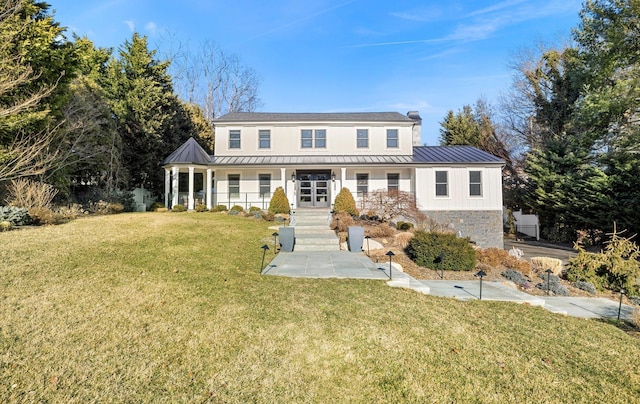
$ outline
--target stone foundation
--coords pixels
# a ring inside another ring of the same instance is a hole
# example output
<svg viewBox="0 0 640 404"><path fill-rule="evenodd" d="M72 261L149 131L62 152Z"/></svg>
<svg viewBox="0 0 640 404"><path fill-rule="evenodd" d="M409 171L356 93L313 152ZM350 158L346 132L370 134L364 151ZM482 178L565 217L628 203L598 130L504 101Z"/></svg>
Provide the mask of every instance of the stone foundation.
<svg viewBox="0 0 640 404"><path fill-rule="evenodd" d="M452 227L457 233L463 237L468 237L480 247L483 248L491 247L504 248L503 239L503 219L501 210L495 211L422 211L428 216L443 225Z"/></svg>

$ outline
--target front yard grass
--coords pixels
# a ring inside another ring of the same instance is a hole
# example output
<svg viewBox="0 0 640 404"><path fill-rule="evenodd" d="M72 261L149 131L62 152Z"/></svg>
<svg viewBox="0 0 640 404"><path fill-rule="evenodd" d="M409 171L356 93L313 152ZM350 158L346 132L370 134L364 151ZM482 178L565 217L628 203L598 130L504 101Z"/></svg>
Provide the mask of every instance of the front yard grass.
<svg viewBox="0 0 640 404"><path fill-rule="evenodd" d="M543 309L507 303L449 300L389 287L381 281L299 279L258 275L263 245L272 240L269 223L222 214L202 213L143 213L78 219L68 224L0 233L0 402L304 402L637 402L640 395L640 341L607 323L560 316Z"/></svg>

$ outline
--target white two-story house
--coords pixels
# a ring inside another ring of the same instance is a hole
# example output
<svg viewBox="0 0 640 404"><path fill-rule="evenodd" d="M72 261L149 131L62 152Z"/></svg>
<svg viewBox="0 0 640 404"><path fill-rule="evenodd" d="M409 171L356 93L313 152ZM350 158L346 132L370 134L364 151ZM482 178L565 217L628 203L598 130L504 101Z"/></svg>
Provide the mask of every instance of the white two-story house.
<svg viewBox="0 0 640 404"><path fill-rule="evenodd" d="M229 113L215 120L215 153L211 157L192 138L163 161L165 172L165 201L168 208L183 203L190 209L200 202L210 208L219 204L267 209L272 194L278 186L284 189L293 208L330 208L338 192L345 186L352 192L358 204L366 193L374 190L405 191L414 195L418 208L437 221L454 227L460 235L469 237L481 247L495 246L502 247L502 160L471 146L420 146L421 119L417 111L405 115L395 112L364 113Z"/></svg>

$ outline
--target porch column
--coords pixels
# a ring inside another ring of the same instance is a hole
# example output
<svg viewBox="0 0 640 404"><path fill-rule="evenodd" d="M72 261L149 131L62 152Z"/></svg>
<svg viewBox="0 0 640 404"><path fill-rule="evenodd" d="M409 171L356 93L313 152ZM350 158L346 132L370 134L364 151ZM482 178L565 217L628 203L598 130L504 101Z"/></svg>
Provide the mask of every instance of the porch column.
<svg viewBox="0 0 640 404"><path fill-rule="evenodd" d="M172 197L171 206L167 207L170 209L174 206L178 204L179 196L179 167L172 167Z"/></svg>
<svg viewBox="0 0 640 404"><path fill-rule="evenodd" d="M187 209L189 210L193 210L194 208L194 167L189 165L188 170L188 185L189 189L188 200L188 204Z"/></svg>
<svg viewBox="0 0 640 404"><path fill-rule="evenodd" d="M347 185L345 183L346 181L346 167L341 167L341 188L343 188Z"/></svg>
<svg viewBox="0 0 640 404"><path fill-rule="evenodd" d="M209 168L206 171L206 180L205 184L206 190L206 206L208 210L212 209L213 205L212 204L212 170L213 169Z"/></svg>
<svg viewBox="0 0 640 404"><path fill-rule="evenodd" d="M170 201L169 200L169 196L171 192L171 170L167 168L165 168L165 197L164 199L165 207L170 208L169 205Z"/></svg>
<svg viewBox="0 0 640 404"><path fill-rule="evenodd" d="M284 168L279 169L281 170L281 185L284 191L285 189L286 191L286 183L287 179L286 174L286 168L282 167Z"/></svg>

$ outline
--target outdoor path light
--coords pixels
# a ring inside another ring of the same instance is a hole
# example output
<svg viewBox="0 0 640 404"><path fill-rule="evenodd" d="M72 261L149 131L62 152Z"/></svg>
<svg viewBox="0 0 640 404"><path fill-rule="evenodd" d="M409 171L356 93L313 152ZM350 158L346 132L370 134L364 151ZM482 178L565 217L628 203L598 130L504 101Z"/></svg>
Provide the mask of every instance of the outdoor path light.
<svg viewBox="0 0 640 404"><path fill-rule="evenodd" d="M479 300L482 300L482 285L483 277L487 275L483 270L481 270L474 275L478 276L480 279L480 285Z"/></svg>
<svg viewBox="0 0 640 404"><path fill-rule="evenodd" d="M441 264L445 257L445 253L443 252L441 252L433 261L434 264ZM444 279L444 270L443 266L440 267L441 271L440 278L443 279ZM436 271L437 273L437 270Z"/></svg>
<svg viewBox="0 0 640 404"><path fill-rule="evenodd" d="M272 235L274 238L274 256L276 253L278 248L277 247L277 236L280 235L276 232L275 231Z"/></svg>
<svg viewBox="0 0 640 404"><path fill-rule="evenodd" d="M263 254L262 261L260 269L260 272L262 272L262 270L264 267L264 263L266 252L270 248L266 244L261 247L263 250Z"/></svg>
<svg viewBox="0 0 640 404"><path fill-rule="evenodd" d="M390 250L385 255L389 257L389 279L392 280L392 258L395 254Z"/></svg>
<svg viewBox="0 0 640 404"><path fill-rule="evenodd" d="M626 292L625 289L621 289L620 292L619 308L618 313L617 319L619 322L621 314L621 309L623 296L625 293Z"/></svg>
<svg viewBox="0 0 640 404"><path fill-rule="evenodd" d="M371 236L367 235L363 238L365 238L367 242L367 256L371 257L370 256L370 254L369 241L370 237Z"/></svg>
<svg viewBox="0 0 640 404"><path fill-rule="evenodd" d="M553 271L550 269L548 269L544 271L547 275L547 295L550 295L550 275Z"/></svg>

